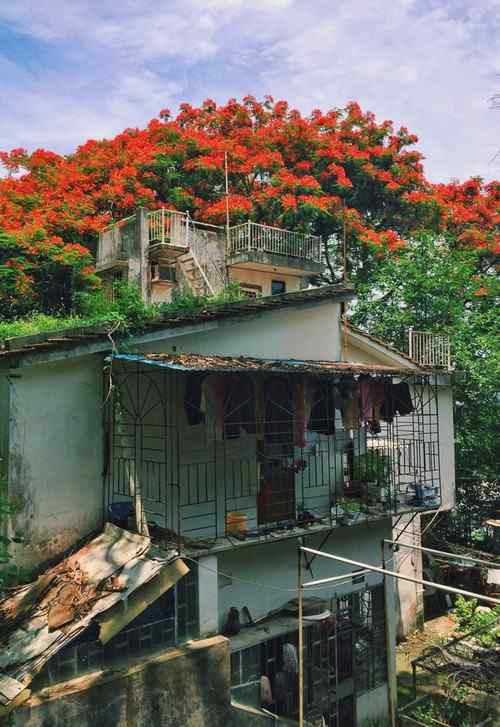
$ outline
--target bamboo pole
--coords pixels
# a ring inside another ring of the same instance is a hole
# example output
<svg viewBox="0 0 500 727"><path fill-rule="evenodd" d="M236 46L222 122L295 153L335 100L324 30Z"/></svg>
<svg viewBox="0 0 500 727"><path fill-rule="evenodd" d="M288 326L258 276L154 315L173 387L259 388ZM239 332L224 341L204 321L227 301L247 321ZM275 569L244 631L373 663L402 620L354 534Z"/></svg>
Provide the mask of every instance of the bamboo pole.
<svg viewBox="0 0 500 727"><path fill-rule="evenodd" d="M302 573L302 554L301 549L302 539L299 540L298 555L298 607L299 629L299 727L304 727L304 665L303 642L303 596Z"/></svg>

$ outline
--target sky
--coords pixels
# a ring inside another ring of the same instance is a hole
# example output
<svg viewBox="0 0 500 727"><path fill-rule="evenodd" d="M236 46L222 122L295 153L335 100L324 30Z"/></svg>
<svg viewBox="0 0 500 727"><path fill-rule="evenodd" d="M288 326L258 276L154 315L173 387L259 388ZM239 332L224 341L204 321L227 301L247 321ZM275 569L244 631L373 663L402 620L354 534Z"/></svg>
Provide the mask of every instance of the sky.
<svg viewBox="0 0 500 727"><path fill-rule="evenodd" d="M418 135L427 176L435 182L478 175L486 179L500 178L500 111L490 109L489 98L500 91L500 0L153 0L0 0L0 150L45 148L66 154L89 138L110 137L128 127L143 126L165 106L175 112L180 102L199 103L209 97L220 103L249 94L262 98L267 93L308 114L313 108L329 109L356 100L380 120L389 119Z"/></svg>

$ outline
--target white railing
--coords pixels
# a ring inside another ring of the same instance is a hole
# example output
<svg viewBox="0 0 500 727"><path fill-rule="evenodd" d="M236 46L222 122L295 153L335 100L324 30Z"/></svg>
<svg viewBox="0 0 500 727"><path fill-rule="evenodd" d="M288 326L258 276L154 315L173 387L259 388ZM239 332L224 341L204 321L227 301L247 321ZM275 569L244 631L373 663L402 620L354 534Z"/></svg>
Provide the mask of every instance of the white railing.
<svg viewBox="0 0 500 727"><path fill-rule="evenodd" d="M451 359L451 346L449 337L445 334L416 331L410 327L409 334L409 356L419 364L429 366L451 370L452 366Z"/></svg>
<svg viewBox="0 0 500 727"><path fill-rule="evenodd" d="M230 229L229 255L255 251L281 255L321 263L321 240L319 236L263 225L249 221Z"/></svg>
<svg viewBox="0 0 500 727"><path fill-rule="evenodd" d="M148 213L149 233L149 244L157 243L168 244L180 247L188 247L189 243L189 217L186 213L169 210L163 208Z"/></svg>
<svg viewBox="0 0 500 727"><path fill-rule="evenodd" d="M194 261L201 273L207 288L207 292L213 295L225 288L227 284L223 237L221 235L222 228L219 228L190 221L189 230L189 247Z"/></svg>

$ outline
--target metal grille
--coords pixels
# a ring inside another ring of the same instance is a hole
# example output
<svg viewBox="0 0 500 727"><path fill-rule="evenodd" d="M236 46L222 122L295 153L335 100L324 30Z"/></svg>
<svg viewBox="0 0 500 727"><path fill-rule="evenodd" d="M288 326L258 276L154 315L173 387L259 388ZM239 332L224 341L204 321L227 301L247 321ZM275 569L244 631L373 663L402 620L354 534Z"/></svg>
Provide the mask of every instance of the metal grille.
<svg viewBox="0 0 500 727"><path fill-rule="evenodd" d="M387 657L385 643L385 626L383 588L379 586L362 592L348 595L324 604L336 615L332 621L307 626L305 630L305 657L304 670L306 718L309 722L323 717L329 727L351 727L356 697L385 683L387 679ZM261 675L266 675L270 680L275 702L268 707L279 716L298 718L298 682L295 674L283 674L283 644L290 643L298 647L298 630L262 642L255 646L231 654L231 680L232 688L239 701L258 700L258 687ZM277 688L277 675L285 689Z"/></svg>
<svg viewBox="0 0 500 727"><path fill-rule="evenodd" d="M107 505L118 501L131 503L136 513L139 500L152 527L163 528L170 539L199 540L258 538L271 532L312 525L350 525L389 514L434 509L440 501L439 429L436 384L431 376L410 379L414 410L407 416L396 415L373 432L367 424L347 430L339 410L312 412L308 430L300 447L296 437L297 416L292 398L274 401L279 386L294 386L294 376L266 375L268 395L262 420L257 419L255 393L263 374L227 375L227 392L236 391L240 397L238 406L227 396L222 425L209 413L199 413L197 426L187 424L185 397L192 375L130 362L114 361L111 394L107 399L106 427L108 448L106 474ZM341 382L350 378L343 375L332 379Z"/></svg>

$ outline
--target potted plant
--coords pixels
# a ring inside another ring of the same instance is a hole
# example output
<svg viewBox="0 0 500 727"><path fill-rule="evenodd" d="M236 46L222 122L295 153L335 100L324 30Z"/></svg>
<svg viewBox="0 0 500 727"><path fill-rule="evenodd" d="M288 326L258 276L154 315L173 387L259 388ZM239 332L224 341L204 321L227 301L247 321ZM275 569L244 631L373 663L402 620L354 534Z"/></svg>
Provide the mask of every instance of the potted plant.
<svg viewBox="0 0 500 727"><path fill-rule="evenodd" d="M370 449L365 452L354 457L351 472L351 477L350 484L352 488L360 490L365 494L368 501L374 502L387 500L390 488L391 463L390 458L378 449Z"/></svg>
<svg viewBox="0 0 500 727"><path fill-rule="evenodd" d="M342 520L345 524L350 525L360 522L365 519L365 515L362 511L360 501L345 498L339 502L343 513Z"/></svg>

